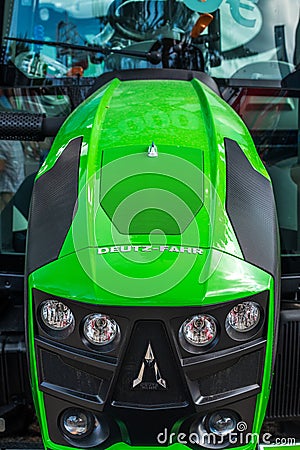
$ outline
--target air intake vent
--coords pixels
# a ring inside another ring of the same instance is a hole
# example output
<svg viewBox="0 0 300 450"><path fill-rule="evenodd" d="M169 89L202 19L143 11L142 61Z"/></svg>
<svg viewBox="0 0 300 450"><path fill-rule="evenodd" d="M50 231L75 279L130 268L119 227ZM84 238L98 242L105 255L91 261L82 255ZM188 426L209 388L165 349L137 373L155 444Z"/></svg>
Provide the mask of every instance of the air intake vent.
<svg viewBox="0 0 300 450"><path fill-rule="evenodd" d="M275 372L271 394L267 414L267 418L272 419L300 418L300 380L299 376L300 364L300 311L294 310L281 312L281 321L280 325L278 350L275 368Z"/></svg>

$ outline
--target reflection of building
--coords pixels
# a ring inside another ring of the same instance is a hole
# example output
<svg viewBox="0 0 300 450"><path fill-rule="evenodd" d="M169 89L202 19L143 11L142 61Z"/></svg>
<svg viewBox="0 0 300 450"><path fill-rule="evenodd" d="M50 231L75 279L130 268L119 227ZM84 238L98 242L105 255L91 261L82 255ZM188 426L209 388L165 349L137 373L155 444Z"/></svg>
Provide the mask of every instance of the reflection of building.
<svg viewBox="0 0 300 450"><path fill-rule="evenodd" d="M293 58L295 35L300 6L300 0L287 1L267 0L256 2L249 0L235 2L228 0L221 3L221 48L224 59L220 67L212 68L211 74L215 77L224 77L249 78L252 70L254 78L279 79L287 72L293 69ZM257 63L264 63L272 61L273 65L259 66L250 67ZM247 27L242 20L237 20L237 14L249 22ZM277 61L290 64L283 69L277 63ZM249 66L245 73L241 68Z"/></svg>
<svg viewBox="0 0 300 450"><path fill-rule="evenodd" d="M106 15L109 7L113 2L113 0L85 0L81 1L67 0L62 1L60 0L40 0L39 2L40 8L52 8L59 12L63 13L67 10L69 16L76 19L87 19L97 17L101 17Z"/></svg>
<svg viewBox="0 0 300 450"><path fill-rule="evenodd" d="M197 18L200 2L203 7L205 3L195 0L198 6L192 7L192 1L182 0L67 0L63 2L56 0L39 0L39 2L26 2L15 0L13 11L8 11L7 3L4 35L26 37L37 39L36 29L44 36L45 40L60 41L71 44L88 44L118 49L143 43L143 47L138 49L147 52L153 43L163 37L188 36L192 25ZM221 34L218 46L221 50L221 65L208 69L213 77L228 78L236 75L238 79L244 76L240 69L250 64L270 61L281 62L270 75L272 79L279 79L294 68L292 64L295 44L295 36L300 4L300 0L259 0L212 0L206 4L220 6L220 24ZM100 54L94 55L85 51L57 48L44 45L39 47L32 45L8 44L7 54L21 71L30 78L46 77L51 79L64 77L73 66L81 66L84 70L84 77L97 76L110 68L133 67L142 67L146 65L144 60L131 58L124 64L121 58L112 58ZM264 76L257 72L258 66L256 66L255 77L260 78ZM39 70L33 71L34 63ZM296 53L295 60L299 59Z"/></svg>

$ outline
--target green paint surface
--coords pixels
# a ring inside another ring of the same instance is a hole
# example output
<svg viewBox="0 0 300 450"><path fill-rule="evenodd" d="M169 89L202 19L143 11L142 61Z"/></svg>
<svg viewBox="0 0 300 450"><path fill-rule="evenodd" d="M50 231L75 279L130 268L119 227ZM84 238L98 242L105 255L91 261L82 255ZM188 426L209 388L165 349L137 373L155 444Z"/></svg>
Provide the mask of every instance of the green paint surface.
<svg viewBox="0 0 300 450"><path fill-rule="evenodd" d="M259 433L264 416L269 393L273 342L274 290L272 277L264 271L245 262L232 226L226 212L226 164L224 144L224 137L237 140L254 169L268 178L245 125L223 100L198 81L135 81L121 82L115 79L85 101L67 120L58 134L48 157L37 176L41 177L54 166L69 141L78 136L83 136L79 171L78 202L72 225L67 235L58 259L31 273L28 282L28 330L31 373L34 399L40 422L45 447L52 450L68 449L50 441L42 392L38 389L31 290L35 288L52 295L97 305L140 306L189 306L216 305L264 291L270 290L268 336L262 390L257 398L256 411L252 432ZM158 147L158 158L148 158L147 151L152 142ZM110 448L124 450L131 446L120 442ZM253 450L256 444L250 444L236 449ZM179 443L169 447L175 450L187 447Z"/></svg>

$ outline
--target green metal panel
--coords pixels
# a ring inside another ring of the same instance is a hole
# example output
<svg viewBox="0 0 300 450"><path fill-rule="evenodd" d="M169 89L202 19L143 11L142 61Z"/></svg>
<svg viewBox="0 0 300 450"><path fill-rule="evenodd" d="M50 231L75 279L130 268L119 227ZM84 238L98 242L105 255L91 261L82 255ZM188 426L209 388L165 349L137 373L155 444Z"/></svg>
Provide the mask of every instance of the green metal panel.
<svg viewBox="0 0 300 450"><path fill-rule="evenodd" d="M140 306L191 306L214 305L248 296L266 290L270 290L268 336L262 391L257 400L255 419L252 432L258 433L265 413L270 385L274 322L274 289L272 276L260 269L244 261L241 250L226 211L226 166L224 137L237 140L254 169L268 177L245 126L235 113L215 93L195 79L191 82L173 81L135 81L121 82L116 79L89 98L71 115L61 129L46 161L40 171L38 177L53 167L69 141L78 136L83 136L79 172L79 193L76 213L58 259L31 273L28 282L28 331L32 380L35 404L39 415L45 447L55 450L67 448L50 442L42 393L38 387L32 311L32 289L35 288L56 296L99 305ZM147 151L152 142L158 147L158 158L148 158ZM148 233L158 221L164 229ZM120 443L110 448L126 450L128 444ZM170 216L160 219L158 209L167 211ZM131 220L135 225L126 232L126 224ZM183 445L173 444L172 449L187 448ZM254 449L255 443L238 449ZM157 210L153 215L144 212L152 208ZM174 228L172 220L181 225ZM145 215L138 217L137 212Z"/></svg>

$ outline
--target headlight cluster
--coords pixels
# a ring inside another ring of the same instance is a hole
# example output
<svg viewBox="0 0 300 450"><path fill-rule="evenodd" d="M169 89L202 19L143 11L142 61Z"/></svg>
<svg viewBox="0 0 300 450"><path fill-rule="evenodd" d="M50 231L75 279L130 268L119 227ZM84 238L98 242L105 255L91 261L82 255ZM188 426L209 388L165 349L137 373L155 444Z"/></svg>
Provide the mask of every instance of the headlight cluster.
<svg viewBox="0 0 300 450"><path fill-rule="evenodd" d="M200 314L189 318L182 324L179 333L179 339L183 348L190 352L195 353L209 349L213 347L218 342L218 323L216 319L210 315L206 314ZM262 323L262 315L261 308L257 303L250 301L245 301L236 305L230 310L225 319L225 328L228 334L232 339L240 341L247 340L257 333Z"/></svg>
<svg viewBox="0 0 300 450"><path fill-rule="evenodd" d="M189 318L182 323L179 332L179 339L183 348L192 353L196 353L210 349L218 342L219 326L218 321L212 316L208 314L199 314ZM262 320L263 316L261 307L257 303L250 301L246 301L237 304L229 311L225 319L225 328L228 335L233 339L239 341L244 341L255 335L262 325ZM45 331L54 337L63 339L71 334L75 327L75 319L71 309L62 302L54 299L43 301L39 309L40 315L40 323ZM86 316L83 320L81 326L81 333L84 343L95 348L104 347L112 343L118 343L118 338L120 338L120 330L116 321L107 315L98 313L94 313Z"/></svg>
<svg viewBox="0 0 300 450"><path fill-rule="evenodd" d="M60 301L54 300L45 300L40 307L40 322L44 330L49 334L57 338L64 338L71 334L75 326L75 321L74 316L70 308ZM118 325L115 320L106 315L98 313L90 314L83 319L82 326L82 334L84 342L97 347L109 344L116 340L116 337L120 335L120 330Z"/></svg>

